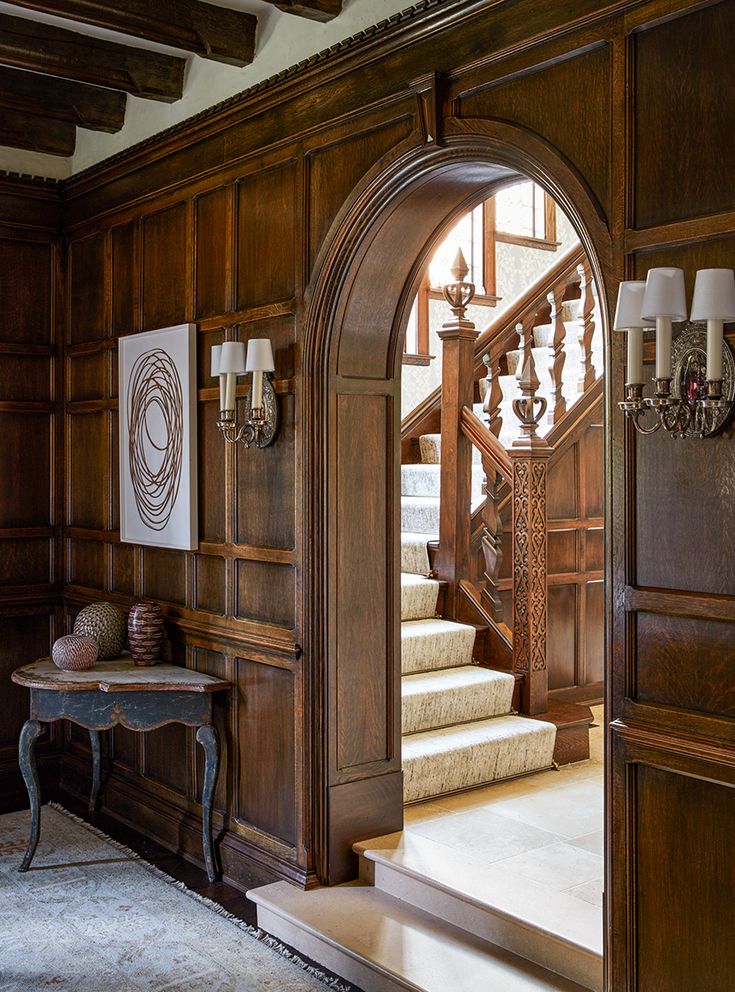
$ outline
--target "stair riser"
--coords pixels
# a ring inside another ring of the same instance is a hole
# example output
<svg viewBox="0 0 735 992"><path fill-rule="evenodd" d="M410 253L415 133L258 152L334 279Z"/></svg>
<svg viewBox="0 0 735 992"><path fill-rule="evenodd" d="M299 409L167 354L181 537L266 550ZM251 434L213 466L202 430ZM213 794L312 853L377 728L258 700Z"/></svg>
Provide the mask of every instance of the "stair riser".
<svg viewBox="0 0 735 992"><path fill-rule="evenodd" d="M441 466L437 464L402 465L402 496L433 497L440 497L440 480ZM484 473L481 465L473 464L472 469L472 499L479 498L482 494L482 487L484 480Z"/></svg>
<svg viewBox="0 0 735 992"><path fill-rule="evenodd" d="M438 601L438 584L434 584L433 589L428 583L426 587L401 587L401 621L433 618L436 614Z"/></svg>
<svg viewBox="0 0 735 992"><path fill-rule="evenodd" d="M474 631L459 630L449 635L445 635L440 638L436 636L402 638L402 674L412 674L462 666L471 664L475 638Z"/></svg>
<svg viewBox="0 0 735 992"><path fill-rule="evenodd" d="M361 962L345 950L335 946L331 941L307 930L271 911L266 907L258 904L257 917L258 926L285 944L362 989L374 992L415 992L415 985L385 974Z"/></svg>
<svg viewBox="0 0 735 992"><path fill-rule="evenodd" d="M521 921L499 912L488 906L481 906L437 887L428 880L414 877L383 863L373 863L373 874L375 887L482 939L496 944L553 972L596 992L602 991L602 958L593 952L564 940L557 935L552 936Z"/></svg>
<svg viewBox="0 0 735 992"><path fill-rule="evenodd" d="M401 548L401 572L425 576L429 574L430 570L430 564L426 541L419 543L402 543Z"/></svg>
<svg viewBox="0 0 735 992"><path fill-rule="evenodd" d="M403 759L404 787L404 803L447 794L542 769L551 767L555 730L550 733L539 732L527 741L519 737L510 738L500 741L492 740L454 751L413 757L404 750Z"/></svg>
<svg viewBox="0 0 735 992"><path fill-rule="evenodd" d="M431 729L437 729L469 721L482 720L509 713L512 695L512 684L509 692L505 686L494 684L487 686L472 684L460 688L456 688L450 692L435 692L418 695L404 696L402 700L402 734L409 734Z"/></svg>
<svg viewBox="0 0 735 992"><path fill-rule="evenodd" d="M401 527L402 531L425 534L435 537L439 534L440 504L438 500L434 503L427 503L415 504L402 499L401 508Z"/></svg>

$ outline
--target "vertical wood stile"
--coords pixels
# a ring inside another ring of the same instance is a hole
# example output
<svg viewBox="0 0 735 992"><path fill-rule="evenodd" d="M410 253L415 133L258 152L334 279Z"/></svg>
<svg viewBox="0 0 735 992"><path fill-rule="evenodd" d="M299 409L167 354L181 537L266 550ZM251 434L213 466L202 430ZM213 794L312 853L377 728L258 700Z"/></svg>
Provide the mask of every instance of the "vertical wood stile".
<svg viewBox="0 0 735 992"><path fill-rule="evenodd" d="M532 351L518 373L522 397L513 401L513 409L520 422L521 432L509 450L513 465L512 492L513 550L513 670L524 676L521 694L521 712L530 715L545 713L548 708L548 677L546 653L548 592L547 587L547 515L546 498L547 462L554 449L537 433L538 423L546 411L546 399L535 396L539 385Z"/></svg>
<svg viewBox="0 0 735 992"><path fill-rule="evenodd" d="M596 374L592 359L592 344L595 330L593 284L590 262L586 258L578 267L580 279L581 300L578 321L578 338L580 349L578 387L578 392L583 393L593 384L596 378Z"/></svg>
<svg viewBox="0 0 735 992"><path fill-rule="evenodd" d="M565 398L563 394L563 371L566 358L565 348L566 326L563 320L563 301L564 285L557 285L548 295L553 333L549 346L550 354L550 362L549 367L551 383L549 406L548 423L552 426L556 424L565 413L567 408Z"/></svg>

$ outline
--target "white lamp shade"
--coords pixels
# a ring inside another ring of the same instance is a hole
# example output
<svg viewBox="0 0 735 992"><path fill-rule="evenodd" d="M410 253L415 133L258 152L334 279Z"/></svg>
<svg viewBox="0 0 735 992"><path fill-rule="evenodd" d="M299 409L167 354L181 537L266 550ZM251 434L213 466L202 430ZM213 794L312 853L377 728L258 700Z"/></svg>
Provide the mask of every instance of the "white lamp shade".
<svg viewBox="0 0 735 992"><path fill-rule="evenodd" d="M684 321L687 317L687 310L684 276L683 270L679 268L653 268L648 272L641 310L644 319L654 319L658 317L666 317L673 321Z"/></svg>
<svg viewBox="0 0 735 992"><path fill-rule="evenodd" d="M216 378L219 374L219 368L222 345L213 345L211 349L211 376Z"/></svg>
<svg viewBox="0 0 735 992"><path fill-rule="evenodd" d="M275 368L272 347L269 339L251 339L248 343L246 367L246 372L273 372Z"/></svg>
<svg viewBox="0 0 735 992"><path fill-rule="evenodd" d="M731 269L705 269L697 271L691 311L691 320L712 320L731 321L735 320L735 272Z"/></svg>
<svg viewBox="0 0 735 992"><path fill-rule="evenodd" d="M645 281L624 281L620 283L617 304L614 321L614 330L619 331L638 327L653 326L653 321L645 319L641 316L641 310L646 283Z"/></svg>
<svg viewBox="0 0 735 992"><path fill-rule="evenodd" d="M218 374L230 374L241 375L245 373L245 346L242 342L230 341L226 341L221 346L221 351L219 357Z"/></svg>

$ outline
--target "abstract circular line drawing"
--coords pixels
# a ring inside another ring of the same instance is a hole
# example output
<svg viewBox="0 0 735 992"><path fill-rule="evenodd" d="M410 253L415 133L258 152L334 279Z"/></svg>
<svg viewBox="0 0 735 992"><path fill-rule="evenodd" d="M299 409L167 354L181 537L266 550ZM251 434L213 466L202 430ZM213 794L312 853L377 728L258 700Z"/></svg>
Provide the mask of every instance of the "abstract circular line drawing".
<svg viewBox="0 0 735 992"><path fill-rule="evenodd" d="M137 508L142 521L152 530L161 531L167 526L175 505L181 481L184 428L183 411L183 392L180 378L174 362L166 352L158 347L140 355L131 372L127 393L128 425L128 460L130 477Z"/></svg>

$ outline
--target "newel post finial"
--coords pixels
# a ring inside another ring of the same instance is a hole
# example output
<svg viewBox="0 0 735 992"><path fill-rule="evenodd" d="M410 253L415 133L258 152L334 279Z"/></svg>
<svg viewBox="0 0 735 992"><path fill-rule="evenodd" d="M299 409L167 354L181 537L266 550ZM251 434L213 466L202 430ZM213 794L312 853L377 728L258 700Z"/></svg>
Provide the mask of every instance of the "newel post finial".
<svg viewBox="0 0 735 992"><path fill-rule="evenodd" d="M450 271L453 281L443 286L443 294L446 301L452 309L455 316L463 318L467 307L474 296L475 290L475 284L464 280L470 271L461 248L459 247Z"/></svg>

